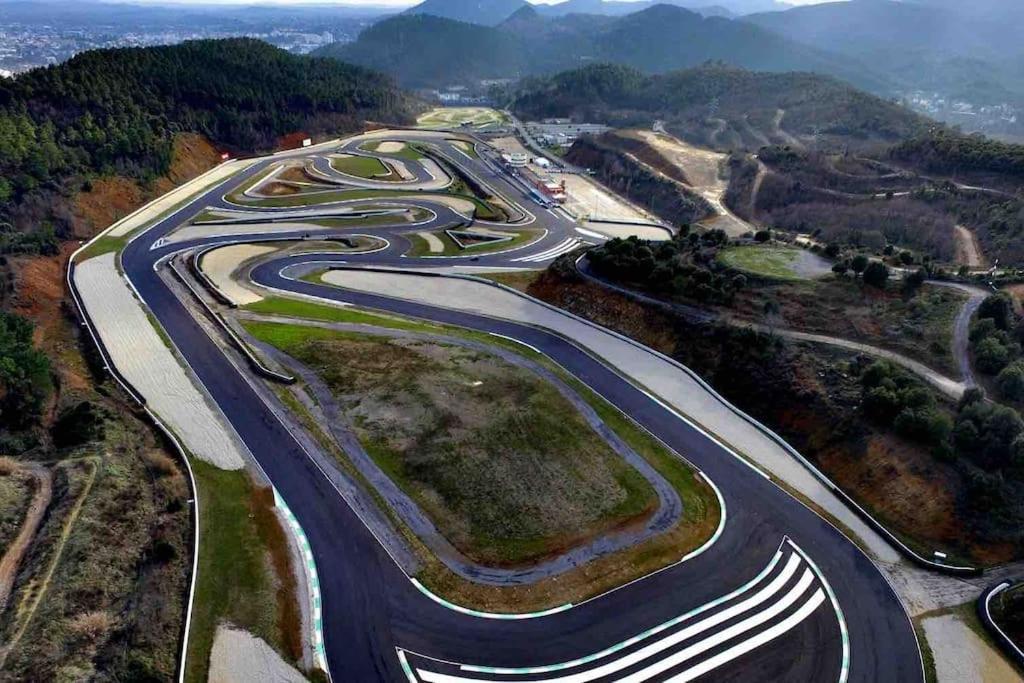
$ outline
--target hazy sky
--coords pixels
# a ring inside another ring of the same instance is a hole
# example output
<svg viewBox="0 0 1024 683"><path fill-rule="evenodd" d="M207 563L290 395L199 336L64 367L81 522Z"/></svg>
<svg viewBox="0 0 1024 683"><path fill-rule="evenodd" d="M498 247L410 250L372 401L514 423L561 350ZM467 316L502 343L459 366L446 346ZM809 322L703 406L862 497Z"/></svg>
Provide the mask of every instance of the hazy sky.
<svg viewBox="0 0 1024 683"><path fill-rule="evenodd" d="M329 5L333 4L342 5L401 6L409 6L417 4L419 0L106 0L112 2L125 2L133 4L155 4L159 5L176 4L195 4L214 5L221 4L264 5ZM833 2L837 0L785 0L790 4L817 4L823 2ZM555 0L528 0L532 2L552 2ZM707 0L706 4L710 6L716 4L714 0Z"/></svg>

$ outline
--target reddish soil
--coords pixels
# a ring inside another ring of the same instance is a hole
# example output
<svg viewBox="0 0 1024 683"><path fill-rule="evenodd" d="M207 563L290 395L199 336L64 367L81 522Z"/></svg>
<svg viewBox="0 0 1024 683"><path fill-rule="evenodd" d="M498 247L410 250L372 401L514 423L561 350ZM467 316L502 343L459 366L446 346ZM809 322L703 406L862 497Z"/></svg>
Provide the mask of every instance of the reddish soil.
<svg viewBox="0 0 1024 683"><path fill-rule="evenodd" d="M220 162L220 153L205 137L194 134L181 134L175 139L172 163L168 174L156 180L150 188L143 188L137 181L117 176L111 176L93 181L91 191L78 193L73 202L76 219L75 236L80 239L86 239L155 198L208 170Z"/></svg>
<svg viewBox="0 0 1024 683"><path fill-rule="evenodd" d="M91 383L88 370L78 348L77 327L65 312L65 274L68 258L79 246L78 241L69 241L62 244L57 256L9 256L7 267L15 280L14 295L6 303L10 309L34 321L36 344L50 356L58 377L58 390L54 397L55 404L62 391L87 389ZM73 201L76 219L75 234L78 239L86 239L143 204L207 170L220 161L219 153L205 138L192 134L182 134L176 140L171 168L166 176L160 178L147 190L132 180L114 176L93 181L91 192L80 192Z"/></svg>

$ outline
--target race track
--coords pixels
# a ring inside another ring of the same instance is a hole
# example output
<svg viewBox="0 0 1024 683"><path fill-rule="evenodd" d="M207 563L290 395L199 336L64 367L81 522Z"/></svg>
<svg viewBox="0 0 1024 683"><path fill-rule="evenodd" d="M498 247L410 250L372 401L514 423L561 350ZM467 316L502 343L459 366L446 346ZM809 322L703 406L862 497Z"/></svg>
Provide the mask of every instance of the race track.
<svg viewBox="0 0 1024 683"><path fill-rule="evenodd" d="M379 152L376 157L397 159L425 188L422 196L388 196L387 203L422 207L433 217L418 223L375 224L358 231L386 239L388 247L370 254L319 253L281 256L260 262L249 274L256 285L502 335L541 351L694 464L722 493L725 521L721 533L703 552L669 568L581 604L529 619L489 618L454 609L425 595L406 575L241 373L160 276L170 256L218 244L343 234L335 228L313 226L252 234L237 226L227 235L170 241L170 234L204 210L241 208L226 197L284 158L301 158L311 153L298 151L257 162L132 238L120 255L123 272L294 513L309 539L319 574L326 655L332 679L337 682L410 681L453 683L464 681L837 681L913 683L924 678L914 627L892 589L866 555L836 529L707 434L643 390L608 363L551 330L440 302L298 279L296 275L317 267L415 269L460 266L503 268L542 267L560 255L597 239L578 230L561 211L537 205L521 182L500 170L491 153L472 159L436 133L403 131L387 138L430 143L442 159L505 200L511 225L543 229L540 238L512 249L455 256L409 257L410 234L468 222L466 217L427 193L437 191L438 180L431 166ZM339 200L318 205L321 212L384 200ZM311 158L317 173L328 177L333 171L320 150ZM246 212L271 216L295 208L244 206ZM358 141L346 141L333 150L367 154ZM362 181L358 188L393 189L387 181ZM387 278L425 277L393 272Z"/></svg>

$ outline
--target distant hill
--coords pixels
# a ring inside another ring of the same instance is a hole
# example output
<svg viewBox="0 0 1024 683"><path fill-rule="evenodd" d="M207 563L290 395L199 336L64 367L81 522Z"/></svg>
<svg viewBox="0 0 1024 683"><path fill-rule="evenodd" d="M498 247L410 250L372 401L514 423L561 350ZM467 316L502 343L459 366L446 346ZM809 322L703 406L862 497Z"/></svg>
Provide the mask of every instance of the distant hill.
<svg viewBox="0 0 1024 683"><path fill-rule="evenodd" d="M727 61L737 66L767 70L801 70L830 74L875 91L886 91L888 82L854 60L835 56L823 50L795 43L750 23L718 17L707 17L677 6L660 4L620 17L586 14L545 17L543 7L521 8L495 27L477 26L474 30L451 20L432 18L417 22L407 15L386 19L363 32L355 42L324 47L314 54L334 57L391 73L404 85L418 87L444 85L479 74L489 77L513 77L531 74L545 74L601 62L616 62L654 73L695 66L710 59Z"/></svg>
<svg viewBox="0 0 1024 683"><path fill-rule="evenodd" d="M512 106L516 113L527 118L569 116L578 120L600 120L612 125L648 127L661 120L669 131L699 144L724 149L754 150L769 144L840 146L897 142L926 130L933 122L891 102L856 89L836 79L809 73L773 73L753 72L718 63L657 75L646 75L631 68L612 65L594 65L546 78L533 78L520 85Z"/></svg>
<svg viewBox="0 0 1024 683"><path fill-rule="evenodd" d="M852 0L848 2L834 2L745 16L743 20L774 32L795 42L845 55L887 75L899 89L938 92L950 97L964 98L977 104L993 104L1024 99L1024 75L1007 60L1016 55L1024 55L1024 50L1019 43L1019 30L1024 18L1024 4L1014 0L990 4L999 6L999 13L979 11L978 2L945 2L941 0L906 2L887 0Z"/></svg>
<svg viewBox="0 0 1024 683"><path fill-rule="evenodd" d="M191 41L175 46L89 51L56 66L31 70L13 79L0 79L0 220L27 229L50 225L60 237L71 227L67 199L88 178L112 173L144 181L164 174L169 166L174 135L179 132L197 132L222 145L249 152L271 149L279 137L299 130L310 135L358 130L366 119L399 123L412 121L416 103L398 89L390 78L366 69L329 60L297 56L253 39Z"/></svg>
<svg viewBox="0 0 1024 683"><path fill-rule="evenodd" d="M518 10L528 4L523 0L425 0L406 10L403 14L422 15L428 15L489 26L497 25Z"/></svg>
<svg viewBox="0 0 1024 683"><path fill-rule="evenodd" d="M548 17L564 16L571 14L589 14L611 16L621 16L643 10L658 4L658 0L566 0L555 4L539 4L533 6L539 14ZM684 1L664 2L660 4L674 4L688 9L703 16L732 17L736 15L725 6L712 4L704 5L693 5Z"/></svg>
<svg viewBox="0 0 1024 683"><path fill-rule="evenodd" d="M346 62L364 65L393 75L406 86L442 86L487 78L515 77L529 70L530 56L524 52L521 42L515 35L490 27L428 15L403 15L379 22L364 30L357 41L350 43L338 43L321 48L313 53L317 56L332 57Z"/></svg>

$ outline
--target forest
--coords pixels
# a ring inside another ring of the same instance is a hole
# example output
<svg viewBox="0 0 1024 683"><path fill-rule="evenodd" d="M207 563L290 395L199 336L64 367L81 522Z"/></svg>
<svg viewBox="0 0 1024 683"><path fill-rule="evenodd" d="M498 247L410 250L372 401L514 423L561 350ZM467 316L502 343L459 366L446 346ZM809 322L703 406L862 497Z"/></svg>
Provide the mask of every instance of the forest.
<svg viewBox="0 0 1024 683"><path fill-rule="evenodd" d="M782 141L778 136L779 111L789 133L816 137L823 142L841 145L897 142L926 129L931 122L905 108L859 90L837 79L812 73L771 73L750 71L717 62L709 62L700 66L656 75L646 75L634 69L611 64L596 64L552 76L524 79L513 94L513 111L526 118L569 116L578 120L600 120L615 126L648 126L656 119L663 120L668 131L698 144L716 148L755 151L767 141Z"/></svg>
<svg viewBox="0 0 1024 683"><path fill-rule="evenodd" d="M170 163L173 137L178 132L198 132L229 151L248 153L272 149L280 136L299 131L309 135L354 131L367 119L399 123L410 122L417 105L382 74L331 60L296 56L254 39L197 40L173 46L100 50L82 53L62 64L32 70L12 79L0 80L0 222L13 224L14 232L49 231L59 238L68 236L71 219L66 199L95 176L115 174L146 182L166 172ZM4 238L0 250L11 252L36 250L39 239Z"/></svg>

